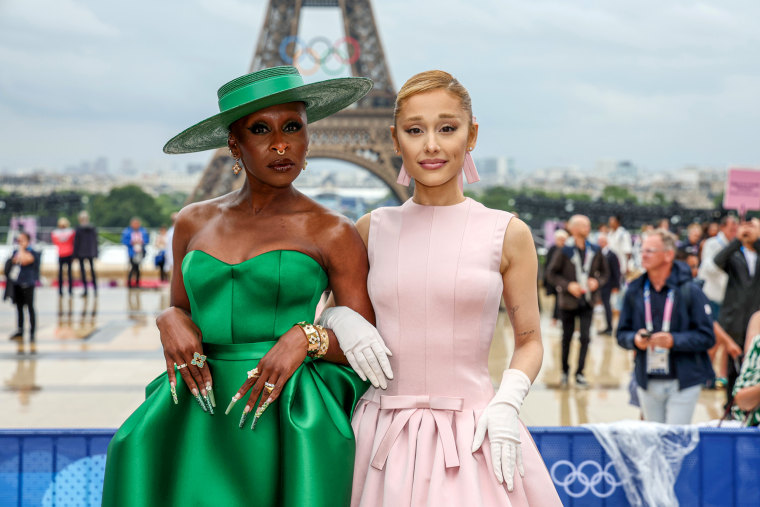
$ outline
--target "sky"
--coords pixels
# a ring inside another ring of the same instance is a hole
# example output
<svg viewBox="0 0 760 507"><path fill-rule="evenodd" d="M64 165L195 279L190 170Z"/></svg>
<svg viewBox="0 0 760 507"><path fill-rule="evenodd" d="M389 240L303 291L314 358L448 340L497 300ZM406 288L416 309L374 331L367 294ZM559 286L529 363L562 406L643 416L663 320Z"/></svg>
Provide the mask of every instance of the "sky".
<svg viewBox="0 0 760 507"><path fill-rule="evenodd" d="M437 68L451 72L469 89L481 131L474 157L510 156L521 171L560 166L575 166L591 171L599 159L627 160L651 172L676 170L686 165L713 167L760 167L760 29L760 3L755 0L688 1L684 0L477 0L374 0L374 13L396 89L417 72ZM248 71L268 2L264 0L0 0L0 171L39 168L59 169L105 155L114 169L127 157L141 168L167 168L207 162L212 154L163 155L162 146L172 135L217 112L216 91L223 83ZM300 34L307 39L319 36L334 40L342 37L339 10L310 8L303 11Z"/></svg>

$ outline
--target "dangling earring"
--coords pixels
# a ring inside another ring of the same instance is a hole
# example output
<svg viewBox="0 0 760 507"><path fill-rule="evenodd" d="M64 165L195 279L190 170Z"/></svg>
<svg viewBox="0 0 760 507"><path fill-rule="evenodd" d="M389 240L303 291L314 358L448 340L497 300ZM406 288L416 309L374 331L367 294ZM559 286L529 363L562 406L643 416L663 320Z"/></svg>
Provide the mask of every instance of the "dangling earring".
<svg viewBox="0 0 760 507"><path fill-rule="evenodd" d="M242 167L240 166L239 161L238 159L235 159L235 164L234 164L232 169L234 174L237 175L242 171Z"/></svg>
<svg viewBox="0 0 760 507"><path fill-rule="evenodd" d="M305 171L307 166L308 166L308 160L305 160L304 163L304 168L303 166L302 171Z"/></svg>
<svg viewBox="0 0 760 507"><path fill-rule="evenodd" d="M406 170L404 165L402 163L397 180L397 184L403 185L405 186L409 186L411 181L411 177L410 176Z"/></svg>
<svg viewBox="0 0 760 507"><path fill-rule="evenodd" d="M466 153L464 159L463 170L467 180L467 182L471 184L480 181L479 175L470 152L474 149L471 146Z"/></svg>

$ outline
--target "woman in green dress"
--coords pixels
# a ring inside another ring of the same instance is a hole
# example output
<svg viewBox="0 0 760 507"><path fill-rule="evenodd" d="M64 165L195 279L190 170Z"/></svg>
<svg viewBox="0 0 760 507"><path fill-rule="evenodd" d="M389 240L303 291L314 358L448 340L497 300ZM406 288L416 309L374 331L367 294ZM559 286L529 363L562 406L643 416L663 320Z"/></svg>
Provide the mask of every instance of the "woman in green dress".
<svg viewBox="0 0 760 507"><path fill-rule="evenodd" d="M366 289L368 265L364 244L350 221L312 201L293 187L293 181L305 167L309 141L306 125L340 110L364 96L372 86L367 78L342 78L306 85L293 67L275 67L237 78L218 91L220 113L175 136L163 149L168 153L184 153L227 146L235 160L234 171L246 171L242 188L221 197L189 205L178 214L173 241L174 263L170 306L157 320L168 368L146 388L146 401L123 424L109 446L103 500L103 505L193 505L336 506L349 504L354 456L354 439L350 424L353 407L368 386L349 367L332 331L313 326L316 305L324 291L330 289L337 305L349 307L372 323L375 319Z"/></svg>

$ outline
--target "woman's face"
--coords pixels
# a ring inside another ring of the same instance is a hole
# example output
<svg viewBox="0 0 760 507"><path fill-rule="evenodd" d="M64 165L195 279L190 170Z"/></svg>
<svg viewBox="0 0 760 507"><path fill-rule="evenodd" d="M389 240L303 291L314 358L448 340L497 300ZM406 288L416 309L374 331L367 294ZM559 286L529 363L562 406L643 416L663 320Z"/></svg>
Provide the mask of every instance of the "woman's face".
<svg viewBox="0 0 760 507"><path fill-rule="evenodd" d="M242 118L231 125L228 144L233 157L241 160L241 165L252 176L263 183L276 187L287 187L293 182L305 165L305 159L308 148L308 136L306 128L307 119L304 102L292 102L263 109Z"/></svg>
<svg viewBox="0 0 760 507"><path fill-rule="evenodd" d="M463 166L465 154L468 148L474 148L477 137L477 125L471 125L470 118L457 96L443 89L438 89L411 96L406 100L398 114L395 126L391 128L395 148L401 154L406 170L419 186L436 187L456 179Z"/></svg>
<svg viewBox="0 0 760 507"><path fill-rule="evenodd" d="M24 234L20 234L17 238L18 245L21 250L26 249L29 245L29 238Z"/></svg>

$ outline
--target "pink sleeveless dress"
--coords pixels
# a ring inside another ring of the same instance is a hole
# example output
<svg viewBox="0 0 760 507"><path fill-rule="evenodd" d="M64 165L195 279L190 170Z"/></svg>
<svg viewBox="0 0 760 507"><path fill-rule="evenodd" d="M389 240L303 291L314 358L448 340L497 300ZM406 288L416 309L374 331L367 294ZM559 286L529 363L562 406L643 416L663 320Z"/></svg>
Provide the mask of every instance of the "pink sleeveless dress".
<svg viewBox="0 0 760 507"><path fill-rule="evenodd" d="M385 390L370 388L358 404L352 422L357 441L352 506L554 506L562 505L536 446L523 425L521 431L525 478L515 475L514 492L508 493L505 484L499 484L492 470L488 438L474 455L471 451L476 422L494 394L487 366L503 285L499 271L504 234L512 215L504 211L491 210L468 198L464 202L451 206L423 206L409 200L401 206L372 211L368 244L370 267L368 290L376 313L378 330L393 354L390 359L395 377Z"/></svg>

